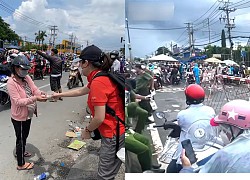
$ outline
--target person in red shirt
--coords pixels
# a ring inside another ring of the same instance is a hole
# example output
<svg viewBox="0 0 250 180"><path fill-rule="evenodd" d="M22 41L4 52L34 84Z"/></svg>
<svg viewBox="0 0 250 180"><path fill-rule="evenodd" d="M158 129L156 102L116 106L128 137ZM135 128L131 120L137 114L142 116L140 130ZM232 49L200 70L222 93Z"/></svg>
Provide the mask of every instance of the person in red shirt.
<svg viewBox="0 0 250 180"><path fill-rule="evenodd" d="M122 162L119 158L116 158L116 128L118 121L112 116L106 113L106 109L105 105L107 105L115 111L117 116L124 121L125 117L125 112L123 102L124 101L119 95L119 90L117 86L109 77L105 76L101 76L95 77L96 74L101 71L109 71L112 65L112 61L109 56L102 52L98 47L92 45L85 48L81 53L80 58L75 59L74 62L80 62L80 68L82 68L82 74L87 77L88 83L85 87L61 93L56 93L52 95L53 98L66 97L73 97L80 96L88 94L88 99L87 103L90 109L91 113L93 117L90 122L88 126L82 131L82 138L87 139L91 138L91 132L98 128L101 135L101 146L99 158L98 173L98 179L106 179L110 180L114 179L119 170ZM119 121L120 132L119 139L119 149L124 147L125 133L125 126Z"/></svg>

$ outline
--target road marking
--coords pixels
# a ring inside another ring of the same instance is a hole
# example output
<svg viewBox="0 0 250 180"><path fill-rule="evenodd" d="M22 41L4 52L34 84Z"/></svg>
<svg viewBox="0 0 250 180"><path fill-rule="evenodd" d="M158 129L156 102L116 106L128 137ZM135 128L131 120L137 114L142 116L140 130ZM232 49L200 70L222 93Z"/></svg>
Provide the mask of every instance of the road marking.
<svg viewBox="0 0 250 180"><path fill-rule="evenodd" d="M50 84L46 84L46 85L39 87L39 89L42 89L48 86L50 86Z"/></svg>
<svg viewBox="0 0 250 180"><path fill-rule="evenodd" d="M159 156L161 153L163 149L163 145L160 138L158 130L159 129L152 127L157 124L153 123L150 123L152 124L149 124L149 126L148 130L150 130L150 132L154 148L155 149L157 154L157 158L158 164L161 164L161 168L164 169L166 169L167 165L167 164L160 162L159 159L160 157Z"/></svg>

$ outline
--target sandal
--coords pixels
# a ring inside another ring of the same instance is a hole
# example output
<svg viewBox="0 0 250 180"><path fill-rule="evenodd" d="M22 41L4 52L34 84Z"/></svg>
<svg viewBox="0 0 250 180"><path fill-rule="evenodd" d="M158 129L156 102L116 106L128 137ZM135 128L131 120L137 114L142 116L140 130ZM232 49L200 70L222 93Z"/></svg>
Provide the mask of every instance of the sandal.
<svg viewBox="0 0 250 180"><path fill-rule="evenodd" d="M26 151L24 154L24 157L31 157L32 155L32 154ZM18 155L14 154L15 157L18 157L16 156Z"/></svg>
<svg viewBox="0 0 250 180"><path fill-rule="evenodd" d="M25 167L20 167L22 168L18 167L17 166L17 170L28 170L33 169L34 163L29 162L27 166Z"/></svg>
<svg viewBox="0 0 250 180"><path fill-rule="evenodd" d="M32 155L32 154L26 151L24 154L24 157L31 157Z"/></svg>

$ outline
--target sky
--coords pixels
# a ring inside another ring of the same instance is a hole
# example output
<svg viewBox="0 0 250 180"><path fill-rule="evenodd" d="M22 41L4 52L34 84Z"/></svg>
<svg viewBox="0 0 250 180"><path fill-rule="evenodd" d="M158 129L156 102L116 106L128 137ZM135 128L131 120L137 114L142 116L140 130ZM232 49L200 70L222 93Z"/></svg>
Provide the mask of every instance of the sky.
<svg viewBox="0 0 250 180"><path fill-rule="evenodd" d="M49 43L49 36L50 32L49 27L54 25L58 27L56 42L58 44L64 39L69 40L71 33L76 38L76 42L85 46L88 44L94 44L107 51L118 50L124 45L121 43L121 39L125 34L125 0L0 0L0 15L11 27L17 34L23 38L26 36L28 41L34 42L35 36L34 34L40 30L46 31L48 37L44 42Z"/></svg>
<svg viewBox="0 0 250 180"><path fill-rule="evenodd" d="M137 0L126 0L125 18L127 19L125 27L128 23L129 31L126 27L126 56L129 56L128 46L131 46L131 53L133 57L138 57L145 58L146 55L151 55L156 51L158 47L165 46L171 49L170 43L176 44L180 47L185 47L189 45L189 41L187 27L187 23L192 23L194 31L194 43L196 47L202 48L205 46L197 46L209 43L209 29L210 31L210 43L221 38L221 32L225 25L222 19L221 23L219 19L225 17L225 12L219 9L219 7L223 7L225 3L214 0ZM235 26L232 30L232 36L250 36L250 1L244 0L231 0L229 6L231 9L236 8L236 11L230 13L230 18L234 19ZM237 38L233 39L235 45L234 48L236 48L238 44L242 45L246 45L248 38ZM220 46L221 42L211 44ZM129 44L128 32L130 37L130 44ZM229 48L229 43L227 39L227 45ZM208 21L210 25L208 29ZM228 32L226 28L224 32Z"/></svg>

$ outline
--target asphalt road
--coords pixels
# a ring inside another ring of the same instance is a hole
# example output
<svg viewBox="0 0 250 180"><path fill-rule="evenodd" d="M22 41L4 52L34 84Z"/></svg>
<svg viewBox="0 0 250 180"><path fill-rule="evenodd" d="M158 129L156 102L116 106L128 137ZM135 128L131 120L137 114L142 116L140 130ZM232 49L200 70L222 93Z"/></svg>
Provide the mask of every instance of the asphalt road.
<svg viewBox="0 0 250 180"><path fill-rule="evenodd" d="M86 141L87 146L78 151L72 150L66 147L74 140L65 136L66 131L69 130L69 125L70 121L76 122L83 126L89 121L85 117L86 100L87 96L83 97L64 98L63 101L53 102L46 102L44 103L38 102L38 117L33 117L29 136L27 140L27 145L26 150L32 153L32 157L26 159L26 161L31 161L35 163L34 169L29 171L16 171L17 162L13 155L15 144L15 138L14 129L10 119L10 106L0 106L0 119L1 123L0 130L0 157L1 161L0 166L0 179L9 180L17 179L22 180L29 180L34 178L34 176L42 173L48 171L51 175L49 179L83 179L83 177L90 179L95 179L97 170L99 142L90 140ZM35 84L42 90L51 94L49 83L49 76L43 80L35 80ZM66 82L67 84L68 73L64 73L61 81L62 85L63 91L67 91ZM119 179L123 179L125 177L120 175ZM85 84L87 82L85 78L84 80Z"/></svg>

